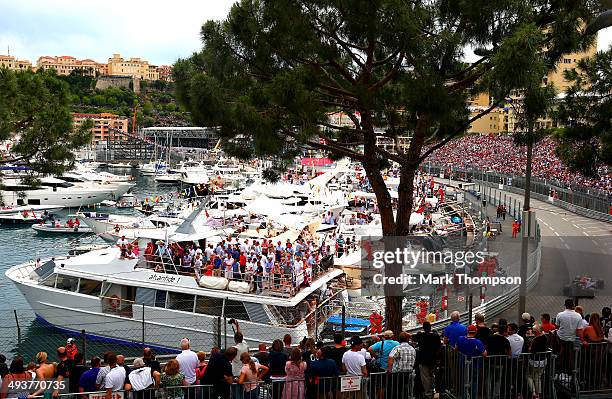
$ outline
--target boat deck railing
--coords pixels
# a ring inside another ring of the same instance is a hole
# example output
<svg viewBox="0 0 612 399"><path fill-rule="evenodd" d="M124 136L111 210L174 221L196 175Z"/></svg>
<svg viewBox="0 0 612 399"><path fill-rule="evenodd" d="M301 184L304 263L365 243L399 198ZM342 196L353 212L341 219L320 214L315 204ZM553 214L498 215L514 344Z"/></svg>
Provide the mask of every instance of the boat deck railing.
<svg viewBox="0 0 612 399"><path fill-rule="evenodd" d="M323 262L313 265L311 277L305 270L298 273L271 272L266 276L257 274L252 271L247 271L236 274L232 271L225 269L223 265L219 268L215 269L210 265L205 265L200 268L197 268L191 265L187 266L176 264L169 258L149 257L139 259L136 267L153 270L158 273L186 276L196 279L198 286L202 277L221 277L226 279L231 282L249 283L249 292L278 297L285 297L289 298L297 294L304 284L308 284L315 281L329 270L329 267L324 267Z"/></svg>

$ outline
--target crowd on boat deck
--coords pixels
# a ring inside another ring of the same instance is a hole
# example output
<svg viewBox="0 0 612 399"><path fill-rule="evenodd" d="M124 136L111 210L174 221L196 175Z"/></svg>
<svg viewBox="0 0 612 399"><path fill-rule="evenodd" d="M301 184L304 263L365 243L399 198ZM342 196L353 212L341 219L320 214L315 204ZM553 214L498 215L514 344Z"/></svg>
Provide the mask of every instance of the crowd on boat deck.
<svg viewBox="0 0 612 399"><path fill-rule="evenodd" d="M162 388L166 398L179 399L220 398L244 398L257 399L264 389L269 399L331 398L341 389L337 377L343 374L367 378L372 383L361 386L367 391L356 397L385 398L409 397L409 392L418 397L430 399L442 391L442 375L460 375L463 360L481 359L473 377L473 381L484 381L481 374L490 366L497 371L486 379L486 394L479 397L504 398L542 398L544 373L556 361L555 380L579 378L579 383L591 390L597 390L609 383L605 373L609 372L612 338L609 332L612 325L612 311L605 306L600 313L585 314L585 310L568 299L563 310L552 321L550 314L544 313L537 322L531 314L524 313L517 324L503 319L487 325L483 314L476 314L474 324L461 324L458 312L451 312L451 322L438 333L425 321L420 332L412 334L403 331L397 336L391 331L380 331L367 339L356 336L345 339L342 334L336 333L332 342L326 343L306 337L295 346L290 335L274 340L270 346L259 342L256 348L246 340L237 320L230 320L234 330L234 344L224 350L217 347L203 348L185 338L180 341L180 354L162 365L151 348L145 348L141 356L127 364L124 356L110 352L90 358L88 367L74 339L70 338L66 345L58 348L55 363L46 352L39 352L30 364L22 356L15 356L7 367L4 356L0 355L1 397L32 397L43 392L21 392L17 395L7 394L9 382L18 379L67 379L70 393L105 391L109 399L114 391L132 391L136 399L154 399ZM603 372L585 372L586 368ZM578 354L582 360L574 361Z"/></svg>
<svg viewBox="0 0 612 399"><path fill-rule="evenodd" d="M451 165L455 168L469 168L513 174L524 174L526 162L526 147L515 145L512 135L482 135L470 134L453 141L432 153L425 161L442 166ZM555 141L551 138L545 138L534 146L533 163L533 176L543 179L555 181L565 187L581 186L600 189L606 191L612 191L612 171L602 169L599 178L590 178L578 173L573 172L561 162L555 152Z"/></svg>
<svg viewBox="0 0 612 399"><path fill-rule="evenodd" d="M304 231L294 244L288 239L284 241L264 238L260 239L238 238L234 235L222 240L216 244L209 243L179 242L166 243L162 240L148 242L144 252L144 265L159 272L189 274L199 278L205 276L224 277L228 279L248 283L251 292L260 293L267 289L280 290L292 294L296 292L302 287L309 286L318 269L319 262L331 252L329 246L317 247L307 231ZM116 243L121 249L121 258L138 258L138 244L129 242L123 235Z"/></svg>

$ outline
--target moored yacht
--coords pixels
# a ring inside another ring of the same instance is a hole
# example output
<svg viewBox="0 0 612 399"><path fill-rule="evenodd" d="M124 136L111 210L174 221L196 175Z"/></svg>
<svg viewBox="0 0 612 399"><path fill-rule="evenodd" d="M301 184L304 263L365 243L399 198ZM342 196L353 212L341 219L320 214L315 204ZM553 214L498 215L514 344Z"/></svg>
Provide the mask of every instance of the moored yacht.
<svg viewBox="0 0 612 399"><path fill-rule="evenodd" d="M15 283L39 318L63 329L78 332L85 331L90 335L133 343L143 343L151 346L174 349L181 338L187 336L199 347L210 347L218 344L222 329L230 319L238 320L246 341L271 343L273 339L290 334L296 343L320 324L313 321L318 312L319 318L327 312L322 307L329 306L329 301L321 301L318 310L312 309L306 301L311 298L330 298L330 292L335 296L344 290L343 271L338 269L318 267L310 284L296 291L278 290L271 287L256 294L249 289L246 282L216 277L179 272L169 264L153 267L148 260L123 258L120 248L114 246L92 251L78 256L52 259L37 267L35 262L15 266L6 271L6 276Z"/></svg>
<svg viewBox="0 0 612 399"><path fill-rule="evenodd" d="M115 198L122 195L131 188L130 182L120 186L113 184L102 184L91 182L76 182L74 183L59 179L50 177L42 178L39 185L33 185L25 184L19 179L5 179L3 182L3 189L0 194L5 206L13 206L36 205L68 207L75 207L91 205Z"/></svg>

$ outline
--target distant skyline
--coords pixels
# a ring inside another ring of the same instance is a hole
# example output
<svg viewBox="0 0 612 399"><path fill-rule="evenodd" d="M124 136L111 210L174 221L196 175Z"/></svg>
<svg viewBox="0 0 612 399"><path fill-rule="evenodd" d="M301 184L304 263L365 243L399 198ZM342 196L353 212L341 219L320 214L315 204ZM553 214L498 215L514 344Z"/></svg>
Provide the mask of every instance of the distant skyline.
<svg viewBox="0 0 612 399"><path fill-rule="evenodd" d="M178 0L174 1L144 0L108 0L103 3L72 0L0 0L0 54L6 55L9 47L10 54L20 59L26 59L35 63L38 57L46 55L52 56L67 55L80 59L89 58L104 64L115 53L120 53L125 58L140 57L155 65L171 65L179 58L184 58L201 49L200 28L205 21L212 19L219 20L224 19L235 0ZM598 49L604 49L612 45L612 27L599 33Z"/></svg>

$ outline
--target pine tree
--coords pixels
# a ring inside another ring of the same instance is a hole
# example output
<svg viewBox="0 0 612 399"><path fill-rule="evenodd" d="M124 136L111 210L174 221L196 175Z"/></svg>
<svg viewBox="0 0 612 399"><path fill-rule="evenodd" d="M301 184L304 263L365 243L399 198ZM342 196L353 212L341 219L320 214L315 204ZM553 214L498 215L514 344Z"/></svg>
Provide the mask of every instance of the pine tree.
<svg viewBox="0 0 612 399"><path fill-rule="evenodd" d="M409 220L413 207L413 179L420 164L431 152L464 133L471 124L501 103L513 89L526 87L534 62L544 59L550 69L562 55L588 44L580 30L596 8L588 1L503 0L494 2L482 0L435 0L429 2L397 0L243 0L234 5L224 21L207 21L202 28L203 49L191 57L177 62L173 71L179 101L191 112L195 124L220 127L220 135L226 152L242 158L273 155L276 167L266 175L273 176L305 149L323 150L336 157L346 157L361 163L376 195L384 237L405 236L409 234ZM396 217L393 212L391 197L381 173L391 162L396 162L400 169ZM495 99L489 109L471 118L466 105L468 96L488 90ZM398 333L401 328L401 297L386 296L386 326ZM396 139L400 136L410 136L409 149L392 153L376 145L378 138ZM327 116L332 112L343 112L354 123L350 126L333 125ZM468 64L464 58L467 48L477 49L478 59Z"/></svg>

